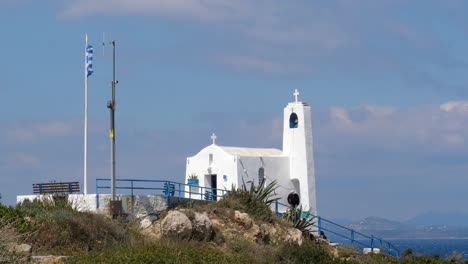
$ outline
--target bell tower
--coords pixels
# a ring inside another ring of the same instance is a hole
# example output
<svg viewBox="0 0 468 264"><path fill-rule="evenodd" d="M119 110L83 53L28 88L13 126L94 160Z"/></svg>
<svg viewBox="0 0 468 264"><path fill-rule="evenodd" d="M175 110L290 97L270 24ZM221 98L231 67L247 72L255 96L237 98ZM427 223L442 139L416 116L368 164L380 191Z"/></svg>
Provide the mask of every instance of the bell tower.
<svg viewBox="0 0 468 264"><path fill-rule="evenodd" d="M311 209L311 213L317 215L315 177L315 172L313 152L313 143L311 117L311 113L310 106L305 102L299 101L299 93L296 88L294 94L295 101L288 104L284 109L283 151L284 155L289 157L290 167L290 179L293 185L300 197L300 203L306 211Z"/></svg>

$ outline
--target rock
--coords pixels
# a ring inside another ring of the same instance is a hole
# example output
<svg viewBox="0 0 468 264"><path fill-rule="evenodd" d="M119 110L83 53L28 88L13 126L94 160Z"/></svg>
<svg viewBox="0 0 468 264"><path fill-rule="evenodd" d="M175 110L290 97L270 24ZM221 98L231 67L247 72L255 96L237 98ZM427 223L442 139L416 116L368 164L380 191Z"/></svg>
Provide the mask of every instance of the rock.
<svg viewBox="0 0 468 264"><path fill-rule="evenodd" d="M140 227L143 229L145 229L149 227L157 220L158 220L158 217L154 215L147 215L147 216L143 218L140 222Z"/></svg>
<svg viewBox="0 0 468 264"><path fill-rule="evenodd" d="M206 213L201 213L195 212L195 217L193 221L192 222L192 239L201 240L199 241L207 240L211 237L212 231L212 223Z"/></svg>
<svg viewBox="0 0 468 264"><path fill-rule="evenodd" d="M247 229L251 228L253 224L253 222L252 220L247 213L242 213L238 211L235 211L235 220Z"/></svg>
<svg viewBox="0 0 468 264"><path fill-rule="evenodd" d="M339 258L340 257L339 250L337 248L333 247L332 246L331 251L332 255L336 258Z"/></svg>
<svg viewBox="0 0 468 264"><path fill-rule="evenodd" d="M286 242L297 245L301 246L303 243L303 239L302 232L299 230L295 228L288 228L286 231L285 238L284 238Z"/></svg>
<svg viewBox="0 0 468 264"><path fill-rule="evenodd" d="M30 254L32 251L32 246L27 244L20 244L15 247L15 252L17 253L21 253L21 254L25 253L26 254Z"/></svg>
<svg viewBox="0 0 468 264"><path fill-rule="evenodd" d="M370 248L363 248L363 254L369 254L371 253L378 254L380 253L380 249L378 248L373 248L373 250Z"/></svg>
<svg viewBox="0 0 468 264"><path fill-rule="evenodd" d="M161 237L161 228L159 223L156 223L154 224L148 228L144 229L140 231L143 236L151 241L155 241L160 239Z"/></svg>
<svg viewBox="0 0 468 264"><path fill-rule="evenodd" d="M69 258L65 256L56 256L50 255L48 256L33 256L32 259L32 263L43 264L63 264L65 259Z"/></svg>
<svg viewBox="0 0 468 264"><path fill-rule="evenodd" d="M9 248L9 252L11 252L11 253L23 256L28 256L30 255L32 251L32 247L30 245L26 244L21 244L9 243L8 248Z"/></svg>
<svg viewBox="0 0 468 264"><path fill-rule="evenodd" d="M164 237L176 239L189 239L191 235L192 231L192 225L189 219L186 215L179 211L170 211L166 217L161 221L161 235Z"/></svg>

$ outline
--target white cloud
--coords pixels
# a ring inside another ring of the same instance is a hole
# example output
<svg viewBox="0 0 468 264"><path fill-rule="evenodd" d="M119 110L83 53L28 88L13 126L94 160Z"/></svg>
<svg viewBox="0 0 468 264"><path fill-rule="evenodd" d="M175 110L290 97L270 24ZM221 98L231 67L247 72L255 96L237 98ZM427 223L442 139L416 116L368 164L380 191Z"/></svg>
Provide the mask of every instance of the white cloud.
<svg viewBox="0 0 468 264"><path fill-rule="evenodd" d="M230 69L272 74L297 74L322 73L339 72L342 67L345 74L356 74L372 76L378 68L382 70L377 74L392 74L410 84L416 81L416 86L427 88L459 90L459 87L449 87L446 82L439 81L436 75L428 71L429 76L417 77L424 74L416 61L425 65L435 65L444 68L451 64L461 64L460 60L453 58L444 51L443 38L433 31L414 23L403 23L399 17L399 10L406 8L413 11L408 1L360 1L358 5L352 1L326 1L236 0L87 0L68 0L59 14L61 18L81 18L87 16L127 16L136 15L166 17L173 19L200 23L192 32L197 36L190 39L189 53L182 55L179 49L175 50L168 48L166 53L171 63L187 64L187 57L194 53L198 64L209 62L217 64L220 58ZM147 52L142 57L146 59L154 57L154 48ZM151 59L156 63L163 63L162 60ZM446 9L443 5L431 4ZM180 61L173 59L180 56ZM429 15L423 12L422 17Z"/></svg>
<svg viewBox="0 0 468 264"><path fill-rule="evenodd" d="M394 107L385 107L373 105L365 105L361 108L366 111L367 111L372 118L384 118L389 117L395 114L396 112L396 108Z"/></svg>
<svg viewBox="0 0 468 264"><path fill-rule="evenodd" d="M125 15L132 14L155 15L172 16L205 20L219 20L234 19L239 16L245 16L243 6L247 1L211 0L121 0L102 0L98 1L86 0L74 0L60 15L61 17L72 18L98 14L113 15Z"/></svg>
<svg viewBox="0 0 468 264"><path fill-rule="evenodd" d="M352 120L349 117L348 112L346 109L338 107L332 107L330 110L330 117L333 122L337 127L342 128L350 128L353 124Z"/></svg>
<svg viewBox="0 0 468 264"><path fill-rule="evenodd" d="M371 147L384 149L388 148L405 150L404 144L409 144L413 147L417 146L426 149L437 151L441 148L461 148L468 140L468 115L459 115L460 111L464 114L466 105L462 102L450 102L437 106L426 106L401 109L390 107L367 105L349 109L338 107L333 107L327 112L327 116L314 127L322 139L334 144L342 144L349 146L351 141L351 146L361 148Z"/></svg>
<svg viewBox="0 0 468 264"><path fill-rule="evenodd" d="M440 108L442 110L448 112L467 113L468 113L468 101L451 101L441 105Z"/></svg>

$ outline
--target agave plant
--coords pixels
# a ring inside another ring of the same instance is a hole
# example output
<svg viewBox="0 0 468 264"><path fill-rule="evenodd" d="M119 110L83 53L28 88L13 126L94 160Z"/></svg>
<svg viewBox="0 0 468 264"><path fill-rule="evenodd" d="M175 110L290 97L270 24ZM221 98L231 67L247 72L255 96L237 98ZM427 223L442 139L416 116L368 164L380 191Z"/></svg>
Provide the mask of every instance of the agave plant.
<svg viewBox="0 0 468 264"><path fill-rule="evenodd" d="M301 231L305 234L311 232L311 227L315 224L315 220L316 216L311 215L311 214L310 210L306 211L303 208L301 204L300 208L296 208L290 207L287 212L283 213L283 218L293 223L293 227L300 230Z"/></svg>
<svg viewBox="0 0 468 264"><path fill-rule="evenodd" d="M256 186L254 185L253 181L248 181L247 184L251 183L250 184L250 187L247 187L246 182L245 184L244 179L242 179L242 183L241 190L250 194L253 199L266 205L269 206L274 202L280 199L281 198L274 198L276 194L275 195L275 191L278 187L277 183L276 181L272 181L272 182L265 186L265 180L262 181L260 185Z"/></svg>

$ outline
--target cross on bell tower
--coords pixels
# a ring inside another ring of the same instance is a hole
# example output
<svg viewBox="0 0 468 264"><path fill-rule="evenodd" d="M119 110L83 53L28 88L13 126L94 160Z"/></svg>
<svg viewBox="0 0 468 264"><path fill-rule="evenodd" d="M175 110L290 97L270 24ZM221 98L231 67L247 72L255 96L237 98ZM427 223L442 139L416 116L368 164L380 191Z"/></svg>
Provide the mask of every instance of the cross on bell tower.
<svg viewBox="0 0 468 264"><path fill-rule="evenodd" d="M295 92L293 94L295 98L295 102L299 102L298 97L300 93L299 93L298 89L295 89Z"/></svg>
<svg viewBox="0 0 468 264"><path fill-rule="evenodd" d="M211 138L213 142L213 143L211 144L216 145L216 141L217 137L214 132L213 134L212 132Z"/></svg>

